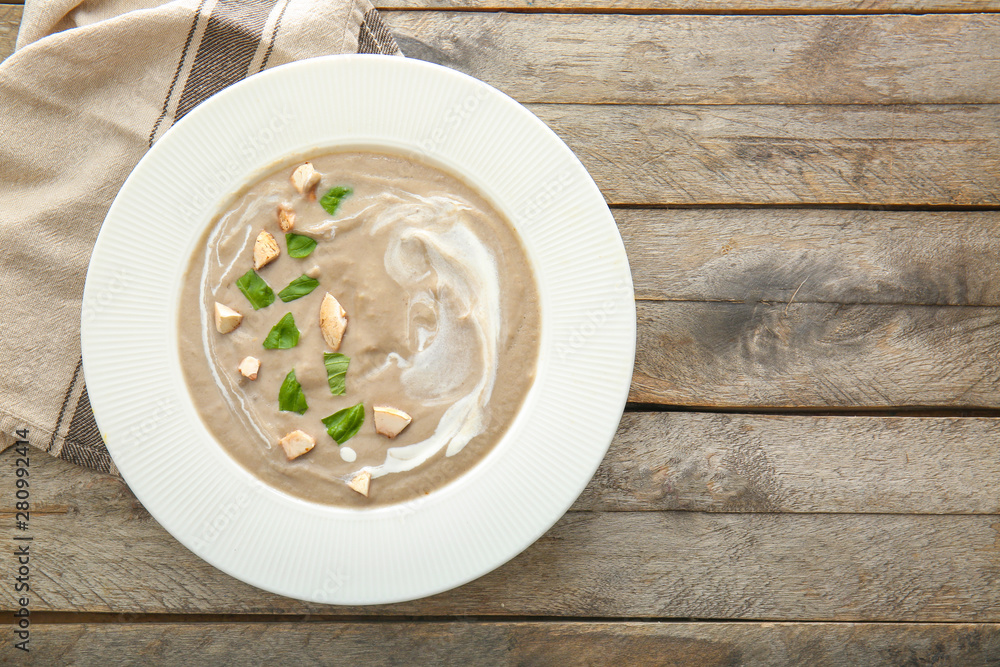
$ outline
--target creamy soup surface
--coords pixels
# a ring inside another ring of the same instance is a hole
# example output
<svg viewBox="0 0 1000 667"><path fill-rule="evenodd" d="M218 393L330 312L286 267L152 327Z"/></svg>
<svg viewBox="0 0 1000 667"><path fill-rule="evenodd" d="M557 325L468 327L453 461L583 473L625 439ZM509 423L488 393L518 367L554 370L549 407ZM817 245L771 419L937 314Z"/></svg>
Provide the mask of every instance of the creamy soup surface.
<svg viewBox="0 0 1000 667"><path fill-rule="evenodd" d="M373 152L355 151L317 155L308 160L317 183L290 178L310 174L301 160L283 166L237 193L208 229L185 274L178 324L181 364L187 384L205 426L235 460L268 485L310 501L354 508L396 503L422 496L459 477L482 459L501 438L516 415L535 378L540 317L536 280L515 230L495 208L462 181L434 167L399 156ZM296 292L312 291L286 303L279 297L256 310L237 282L253 277L256 245L260 259L274 253L262 231L273 237L278 255L254 272L277 295L297 279ZM329 293L347 318L337 349L330 345L338 327L326 323L321 331L320 311ZM325 355L332 360L332 374L347 364L343 395L333 395ZM271 344L290 345L294 337L285 316L290 313L299 334L294 346L267 350L264 344L276 324L282 335L271 335ZM287 231L317 242L308 257L291 257L288 244L304 252L309 240L285 237L290 217L294 226ZM360 403L350 416L334 419L333 435L323 420ZM394 438L376 432L376 422L390 432L406 420L411 419ZM355 435L345 438L361 409L365 417ZM304 412L279 409L281 388L287 406Z"/></svg>

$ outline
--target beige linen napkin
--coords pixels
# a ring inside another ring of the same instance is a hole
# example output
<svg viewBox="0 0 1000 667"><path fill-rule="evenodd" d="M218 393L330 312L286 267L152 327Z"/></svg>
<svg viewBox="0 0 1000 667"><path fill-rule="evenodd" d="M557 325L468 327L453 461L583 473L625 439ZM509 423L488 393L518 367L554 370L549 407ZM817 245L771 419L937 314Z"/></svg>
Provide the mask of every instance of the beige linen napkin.
<svg viewBox="0 0 1000 667"><path fill-rule="evenodd" d="M27 0L14 54L0 65L0 348L0 432L5 446L26 429L29 443L58 457L105 472L117 473L101 438L90 405L82 370L80 343L81 300L87 266L103 217L128 174L149 147L189 110L219 90L261 70L307 57L343 53L398 53L397 45L368 0Z"/></svg>

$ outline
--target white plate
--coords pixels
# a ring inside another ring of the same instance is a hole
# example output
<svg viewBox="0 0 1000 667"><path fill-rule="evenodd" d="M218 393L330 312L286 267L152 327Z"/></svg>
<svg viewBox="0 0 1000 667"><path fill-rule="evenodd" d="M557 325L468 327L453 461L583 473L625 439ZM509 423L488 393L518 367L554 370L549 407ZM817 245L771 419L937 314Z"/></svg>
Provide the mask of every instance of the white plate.
<svg viewBox="0 0 1000 667"><path fill-rule="evenodd" d="M316 58L269 70L223 91L189 113L148 152L127 180L107 215L90 263L83 303L82 341L85 372L91 402L112 458L139 500L172 535L200 557L234 577L266 590L303 600L341 604L389 603L435 594L484 575L528 547L561 517L592 477L613 436L627 397L635 352L635 309L628 261L614 221L596 185L569 148L532 113L489 85L447 68L405 58L367 55ZM541 296L542 330L538 377L509 433L479 465L451 484L414 502L361 511L309 503L265 486L229 457L202 426L181 374L177 346L178 285L196 242L226 196L286 156L320 149L359 145L388 148L442 164L488 196L515 224L535 268Z"/></svg>

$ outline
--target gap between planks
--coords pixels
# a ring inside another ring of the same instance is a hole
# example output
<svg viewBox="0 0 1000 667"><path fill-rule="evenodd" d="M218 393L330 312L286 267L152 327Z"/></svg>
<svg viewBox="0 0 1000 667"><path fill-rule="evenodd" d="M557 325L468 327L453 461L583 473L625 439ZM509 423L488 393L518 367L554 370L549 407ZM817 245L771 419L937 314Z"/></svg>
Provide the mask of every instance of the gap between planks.
<svg viewBox="0 0 1000 667"><path fill-rule="evenodd" d="M999 304L953 304L889 302L853 301L840 301L787 299L789 300L764 298L756 299L733 299L729 298L707 299L696 298L643 296L635 298L636 303L660 304L665 303L692 304L705 305L714 304L753 305L773 306L808 305L827 305L834 304L838 306L868 306L877 304L891 306L904 306L908 308L924 308L939 309L944 308L971 309L996 308ZM925 405L899 405L899 409L912 409L933 408L933 404ZM809 408L804 409L822 410L822 407ZM797 411L804 408L792 408Z"/></svg>
<svg viewBox="0 0 1000 667"><path fill-rule="evenodd" d="M32 625L111 624L226 624L273 623L391 625L457 623L492 625L509 623L556 624L561 625L619 623L691 624L695 623L759 625L763 623L792 624L806 623L824 626L849 625L877 627L886 626L946 627L957 626L996 626L1000 631L1000 623L957 621L836 621L818 619L803 619L799 621L786 621L778 619L694 618L629 617L508 615L456 615L372 616L329 613L304 614L300 613L276 614L149 613L115 612L42 612L31 613ZM11 623L5 617L0 626Z"/></svg>
<svg viewBox="0 0 1000 667"><path fill-rule="evenodd" d="M895 14L917 15L933 13L1000 13L1000 2L959 0L917 3L898 0L882 0L874 2L859 2L855 0L827 0L820 2L812 0L759 0L750 4L745 0L576 0L572 2L557 0L449 0L441 3L430 0L388 0L373 3L378 10L384 12L403 11L545 13L684 15L860 15ZM22 7L25 0L9 0L0 6Z"/></svg>
<svg viewBox="0 0 1000 667"><path fill-rule="evenodd" d="M816 408L799 408L794 406L771 408L696 406L632 402L627 402L624 413L670 413L711 414L739 416L808 417L873 417L911 419L928 418L977 418L1000 419L1000 408L961 408L914 406L897 406L881 408L838 408L834 407Z"/></svg>
<svg viewBox="0 0 1000 667"><path fill-rule="evenodd" d="M706 508L695 510L676 508L667 509L653 507L627 509L602 508L594 509L569 509L564 516L583 515L608 512L622 512L645 513L655 512L664 514L698 512L709 512L716 516L781 515L794 514L798 516L818 516L915 517L937 517L944 516L939 512L890 511L834 510L799 510L795 511L781 510L714 510ZM32 516L56 516L69 515L70 511L44 507L38 510L31 510ZM996 516L1000 519L1000 509L988 515L981 512L949 512L946 516L963 517ZM0 518L7 519L15 517L14 509L2 508L0 512Z"/></svg>
<svg viewBox="0 0 1000 667"><path fill-rule="evenodd" d="M844 15L956 13L992 13L1000 11L1000 3L993 0L946 0L923 2L896 0L879 0L861 2L857 0L758 0L751 2L744 0L575 0L568 2L561 0L384 0L373 3L382 12L405 11L426 11L540 13L563 13L699 15Z"/></svg>
<svg viewBox="0 0 1000 667"><path fill-rule="evenodd" d="M497 6L482 7L481 6L440 8L434 7L387 7L377 8L382 14L429 12L443 14L490 13L525 14L529 15L640 16L745 16L752 17L811 16L921 16L939 14L964 15L977 14L987 15L1000 13L998 9L982 10L959 10L946 8L918 12L902 10L876 10L872 11L827 9L814 11L793 9L757 10L721 9L715 12L710 8L686 11L665 9L605 8L562 8L552 6L534 9L528 8Z"/></svg>
<svg viewBox="0 0 1000 667"><path fill-rule="evenodd" d="M736 210L749 211L777 211L790 210L813 211L837 211L906 212L993 212L1000 211L1000 204L944 204L928 203L924 204L874 203L836 203L802 202L795 203L737 202L732 203L707 201L696 203L642 203L610 202L606 203L612 211L632 211L636 210L665 211L679 210L724 211Z"/></svg>
<svg viewBox="0 0 1000 667"><path fill-rule="evenodd" d="M277 623L74 624L37 626L33 636L35 657L61 664L106 663L108 655L128 655L139 663L190 664L192 654L212 665L285 664L292 655L295 662L326 664L334 654L341 663L371 666L407 664L516 665L634 665L695 664L705 667L757 666L782 667L786 665L819 664L840 667L868 664L989 664L1000 651L1000 628L996 624L756 622L638 621L620 618L603 621L528 621L468 622L462 619L441 622Z"/></svg>

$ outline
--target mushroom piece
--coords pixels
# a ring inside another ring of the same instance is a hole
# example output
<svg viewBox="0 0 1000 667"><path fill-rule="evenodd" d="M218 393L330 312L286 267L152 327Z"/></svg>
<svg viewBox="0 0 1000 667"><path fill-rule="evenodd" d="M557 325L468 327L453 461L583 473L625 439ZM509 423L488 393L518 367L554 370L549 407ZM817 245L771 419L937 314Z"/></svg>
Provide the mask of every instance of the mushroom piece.
<svg viewBox="0 0 1000 667"><path fill-rule="evenodd" d="M290 178L291 182L300 195L307 195L311 194L319 182L321 177L320 173L316 171L310 162L306 162L295 169Z"/></svg>
<svg viewBox="0 0 1000 667"><path fill-rule="evenodd" d="M315 446L316 442L313 437L301 430L297 429L289 433L279 440L279 443L284 450L288 460L292 460L308 452Z"/></svg>
<svg viewBox="0 0 1000 667"><path fill-rule="evenodd" d="M373 410L374 416L374 424L376 432L381 435L391 438L395 437L411 423L412 419L410 415L403 411L389 406L382 406L376 405Z"/></svg>
<svg viewBox="0 0 1000 667"><path fill-rule="evenodd" d="M239 371L243 376L252 381L257 379L260 366L260 360L252 356L247 356L239 363L238 368Z"/></svg>
<svg viewBox="0 0 1000 667"><path fill-rule="evenodd" d="M236 329L241 323L243 315L237 311L219 302L215 302L215 324L219 333L226 334Z"/></svg>
<svg viewBox="0 0 1000 667"><path fill-rule="evenodd" d="M258 270L278 257L280 253L278 245L275 239L269 232L262 230L255 241L253 255L254 269Z"/></svg>
<svg viewBox="0 0 1000 667"><path fill-rule="evenodd" d="M362 471L353 478L348 484L351 489L368 498L371 479L371 473L367 471Z"/></svg>
<svg viewBox="0 0 1000 667"><path fill-rule="evenodd" d="M295 218L295 214L294 210L290 205L283 203L278 205L277 213L279 228L284 232L289 232L294 228Z"/></svg>
<svg viewBox="0 0 1000 667"><path fill-rule="evenodd" d="M327 292L321 304L319 320L320 329L325 342L333 352L338 351L347 325L347 314L335 297Z"/></svg>

